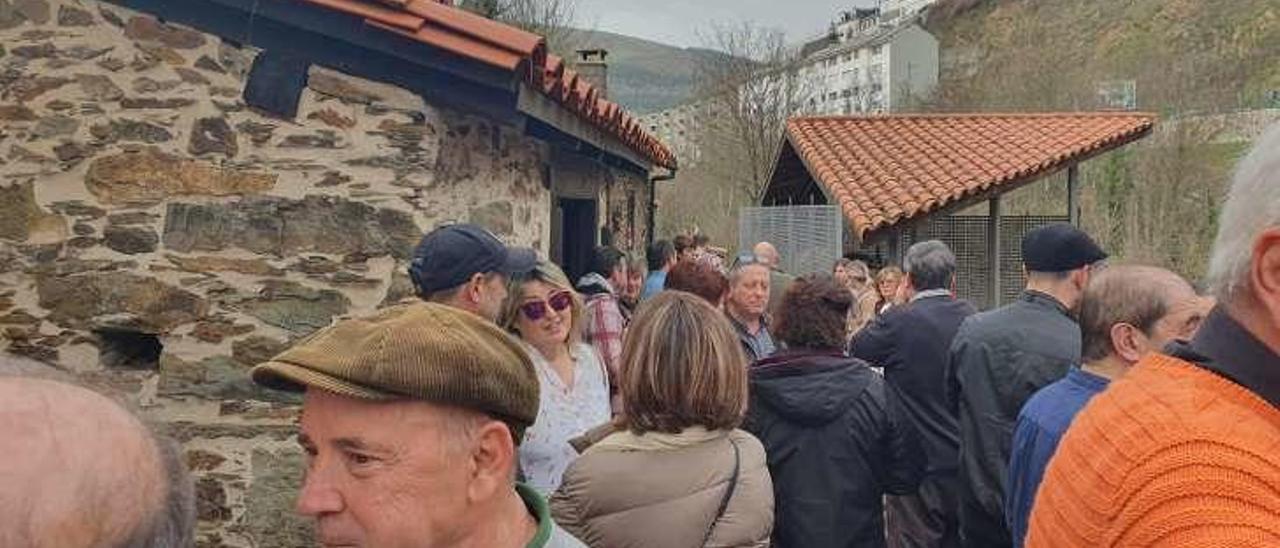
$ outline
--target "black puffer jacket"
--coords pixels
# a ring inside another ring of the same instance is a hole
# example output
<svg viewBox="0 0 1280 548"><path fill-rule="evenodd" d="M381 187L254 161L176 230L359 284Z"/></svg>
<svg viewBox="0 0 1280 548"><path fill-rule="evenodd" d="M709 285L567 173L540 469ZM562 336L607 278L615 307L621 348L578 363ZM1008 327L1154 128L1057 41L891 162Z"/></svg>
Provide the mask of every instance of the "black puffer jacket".
<svg viewBox="0 0 1280 548"><path fill-rule="evenodd" d="M757 363L750 371L751 397L745 428L764 443L775 492L775 524L772 543L775 548L881 547L885 545L882 498L886 494L914 493L923 472L924 456L918 436L897 399L883 379L863 362L836 351L787 350Z"/></svg>

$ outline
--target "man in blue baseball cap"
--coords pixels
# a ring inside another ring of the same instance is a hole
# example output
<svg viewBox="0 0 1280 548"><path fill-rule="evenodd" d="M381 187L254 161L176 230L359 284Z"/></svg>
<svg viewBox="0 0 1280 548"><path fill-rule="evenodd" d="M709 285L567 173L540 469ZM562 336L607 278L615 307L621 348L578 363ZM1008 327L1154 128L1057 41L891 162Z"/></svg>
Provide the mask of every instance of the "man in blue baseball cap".
<svg viewBox="0 0 1280 548"><path fill-rule="evenodd" d="M468 311L494 321L498 317L502 303L507 296L507 285L509 277L530 272L536 264L536 254L532 249L507 247L490 232L474 224L451 224L439 227L424 236L415 249L409 271L418 296L424 300L443 304Z"/></svg>

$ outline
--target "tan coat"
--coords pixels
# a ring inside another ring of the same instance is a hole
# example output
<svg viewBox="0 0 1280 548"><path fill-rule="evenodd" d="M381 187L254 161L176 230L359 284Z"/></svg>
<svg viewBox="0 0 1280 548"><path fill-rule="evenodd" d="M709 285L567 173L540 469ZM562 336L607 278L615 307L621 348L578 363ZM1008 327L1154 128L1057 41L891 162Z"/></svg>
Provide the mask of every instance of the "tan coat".
<svg viewBox="0 0 1280 548"><path fill-rule="evenodd" d="M773 523L773 490L762 445L754 436L740 429L726 435L676 448L630 449L598 446L587 449L566 471L559 490L551 497L552 514L558 525L593 548L700 548L722 500L733 472L734 454L730 439L739 447L740 465L738 481L725 512L712 531L707 547L768 547Z"/></svg>

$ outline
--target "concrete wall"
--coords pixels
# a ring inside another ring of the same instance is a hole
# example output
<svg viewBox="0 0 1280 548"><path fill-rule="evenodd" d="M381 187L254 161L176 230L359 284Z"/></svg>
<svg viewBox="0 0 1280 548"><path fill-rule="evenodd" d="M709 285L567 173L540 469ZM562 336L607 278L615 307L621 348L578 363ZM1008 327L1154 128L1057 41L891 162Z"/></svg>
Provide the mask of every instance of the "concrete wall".
<svg viewBox="0 0 1280 548"><path fill-rule="evenodd" d="M308 524L291 516L302 464L293 438L298 399L256 388L246 378L248 368L337 317L362 314L409 293L404 260L424 230L448 219L483 223L510 243L550 249L551 191L544 184L544 168L551 159L544 144L475 116L435 107L400 89L314 68L296 119L279 119L248 109L240 98L255 52L118 7L85 0L0 0L0 342L0 347L53 365L128 401L184 443L200 492L200 546L301 546L311 544ZM603 222L626 221L629 193L641 208L648 203L644 178L583 161L559 170L598 186ZM643 246L644 228L625 226L626 247ZM157 344L158 356L132 355L137 349Z"/></svg>

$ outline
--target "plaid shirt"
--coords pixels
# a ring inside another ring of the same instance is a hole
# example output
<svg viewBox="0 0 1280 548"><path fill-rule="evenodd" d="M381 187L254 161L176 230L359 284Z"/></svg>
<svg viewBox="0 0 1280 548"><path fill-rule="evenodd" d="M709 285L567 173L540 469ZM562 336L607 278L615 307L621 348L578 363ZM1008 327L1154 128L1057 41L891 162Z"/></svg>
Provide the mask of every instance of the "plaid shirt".
<svg viewBox="0 0 1280 548"><path fill-rule="evenodd" d="M585 304L585 320L583 333L584 341L596 348L603 360L609 375L610 392L614 412L619 412L618 383L620 370L623 338L626 330L626 321L622 313L618 298L611 293L597 293L586 297Z"/></svg>

